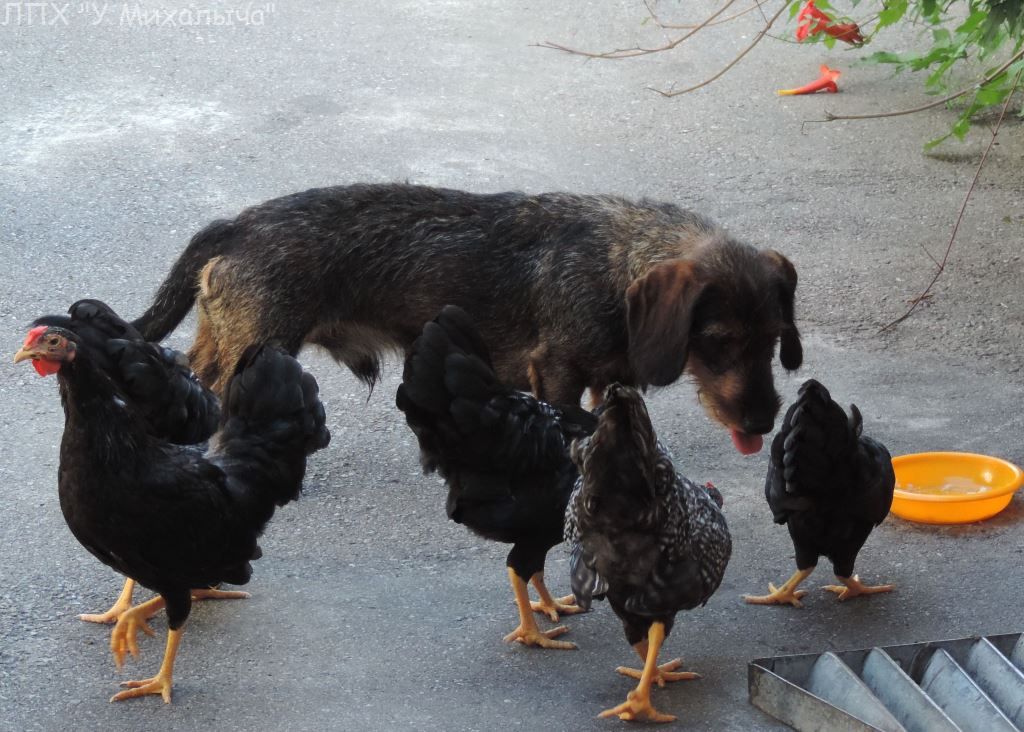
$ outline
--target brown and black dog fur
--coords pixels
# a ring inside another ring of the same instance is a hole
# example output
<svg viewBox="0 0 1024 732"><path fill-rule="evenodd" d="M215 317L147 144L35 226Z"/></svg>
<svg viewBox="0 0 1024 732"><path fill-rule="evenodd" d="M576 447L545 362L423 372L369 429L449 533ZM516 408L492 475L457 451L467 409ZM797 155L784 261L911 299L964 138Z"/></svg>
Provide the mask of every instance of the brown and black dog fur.
<svg viewBox="0 0 1024 732"><path fill-rule="evenodd" d="M372 388L385 352L407 350L424 327L447 304L457 305L472 315L491 351L500 379L554 403L577 403L586 388L598 396L612 381L642 387L670 385L687 369L708 412L726 427L750 435L770 432L780 405L770 368L777 343L783 367L799 368L803 352L794 319L795 268L783 255L738 242L705 218L669 204L596 195L499 193L483 194L401 184L359 185L308 190L245 209L233 220L217 220L196 234L163 283L150 309L133 324L150 340L161 340L198 304L198 332L190 353L191 365L204 384L219 393L241 353L252 342L278 341L294 355L306 342L324 347Z"/></svg>

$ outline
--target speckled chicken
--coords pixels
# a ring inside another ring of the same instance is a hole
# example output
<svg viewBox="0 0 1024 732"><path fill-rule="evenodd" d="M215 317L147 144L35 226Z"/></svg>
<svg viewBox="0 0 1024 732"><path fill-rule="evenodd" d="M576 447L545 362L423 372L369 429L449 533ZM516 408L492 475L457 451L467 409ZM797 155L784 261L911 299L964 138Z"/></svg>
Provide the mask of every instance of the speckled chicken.
<svg viewBox="0 0 1024 732"><path fill-rule="evenodd" d="M705 604L720 584L731 554L731 537L721 509L721 495L712 485L700 486L678 474L667 451L658 442L643 399L635 389L615 384L606 389L602 406L596 410L599 420L594 434L573 444L572 455L581 473L569 503L565 523L565 538L572 548L570 563L573 590L580 607L589 608L592 599L606 597L624 626L626 637L645 664L642 671L619 667L619 672L640 680L624 703L602 712L601 716L618 716L622 719L667 722L676 718L656 711L650 700L651 684L698 678L698 674L676 671L682 664L678 659L658 667L657 660L661 645L671 631L677 612Z"/></svg>
<svg viewBox="0 0 1024 732"><path fill-rule="evenodd" d="M541 632L532 611L543 612L554 622L562 614L579 612L572 597L553 599L543 582L546 553L561 541L565 507L578 473L569 455L570 439L590 433L597 419L579 407L557 408L504 385L496 377L487 348L466 312L449 305L425 328L407 357L396 401L419 442L424 470L442 474L449 488L447 515L486 539L513 544L506 563L520 616L520 625L504 639L542 648L571 649L576 645L553 639L567 631L565 625ZM527 583L533 583L541 601L530 602Z"/></svg>
<svg viewBox="0 0 1024 732"><path fill-rule="evenodd" d="M191 370L183 353L149 342L129 323L125 321L107 304L95 299L82 299L71 305L67 315L49 315L36 320L36 324L59 327L77 334L81 348L88 350L90 360L116 383L127 407L144 418L150 436L180 445L198 444L206 441L217 429L220 413L219 401L214 394L202 386ZM135 582L127 577L121 593L111 608L104 612L79 615L82 621L113 624L131 606ZM193 599L235 599L249 597L246 592L199 588L193 591ZM55 365L43 359L32 362L40 375L48 375Z"/></svg>
<svg viewBox="0 0 1024 732"><path fill-rule="evenodd" d="M830 560L840 585L829 585L825 589L836 593L841 601L858 595L892 591L893 585L866 586L853 573L855 558L874 528L884 520L890 510L895 484L895 476L889 451L879 442L862 434L862 415L854 404L849 417L824 386L812 379L802 385L773 442L765 487L765 495L776 523L786 523L794 545L797 570L780 588L769 583L769 595L743 597L750 604L788 604L799 607L804 591L796 589L813 571L821 555Z"/></svg>

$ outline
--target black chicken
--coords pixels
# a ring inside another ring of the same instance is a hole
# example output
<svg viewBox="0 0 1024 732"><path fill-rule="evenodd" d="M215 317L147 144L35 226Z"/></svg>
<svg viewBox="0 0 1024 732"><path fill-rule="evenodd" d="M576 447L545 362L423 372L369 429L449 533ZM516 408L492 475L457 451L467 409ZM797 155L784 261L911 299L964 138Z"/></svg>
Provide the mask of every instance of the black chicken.
<svg viewBox="0 0 1024 732"><path fill-rule="evenodd" d="M569 456L570 439L590 433L597 420L580 407L557 408L498 382L487 348L466 312L449 305L425 328L407 356L396 401L418 439L425 472L439 472L448 483L447 516L487 539L514 544L506 560L521 623L505 640L546 648L571 649L576 645L552 639L568 631L564 625L541 632L531 611L543 612L556 622L561 614L581 612L571 596L555 600L545 587L543 572L547 551L561 542L564 512L577 472ZM527 583L533 583L541 601L530 602Z"/></svg>
<svg viewBox="0 0 1024 732"><path fill-rule="evenodd" d="M83 546L109 566L159 593L159 597L123 613L112 634L111 647L119 667L127 651L137 656L136 637L142 617L166 604L169 628L165 657L157 674L151 679L123 683L130 688L115 695L111 701L155 693L170 702L173 666L183 626L191 607L190 588L212 586L221 582L245 584L251 576L250 560L259 558L258 537L278 506L295 499L300 491L308 454L327 445L329 437L315 379L287 354L270 346L248 348L226 390L218 430L205 453L194 447L179 446L154 437L146 420L135 410L127 408L123 390L95 361L92 350L71 330L41 324L30 331L14 362L32 358L39 372L57 373L66 417L59 471L60 505L70 529Z"/></svg>
<svg viewBox="0 0 1024 732"><path fill-rule="evenodd" d="M720 509L722 497L712 485L700 486L677 474L667 451L658 442L643 399L635 389L615 384L607 386L594 435L573 444L572 456L581 471L565 518L565 538L572 548L570 565L574 594L581 608L589 608L592 599L606 597L624 626L626 637L645 664L642 671L620 667L617 671L640 681L624 703L600 713L604 717L662 722L674 721L675 717L655 711L650 699L651 684L699 678L698 674L676 671L682 664L678 659L658 667L657 661L661 645L671 631L677 612L705 604L719 586L731 554L731 536Z"/></svg>
<svg viewBox="0 0 1024 732"><path fill-rule="evenodd" d="M214 394L201 385L188 366L187 358L180 352L146 341L132 325L121 318L106 304L98 300L84 299L73 304L66 315L44 316L34 324L61 327L79 336L80 347L89 350L91 359L118 385L128 408L136 410L144 418L151 436L181 445L202 443L216 431L219 421L219 402ZM79 615L80 620L98 623L115 623L122 613L131 607L135 581L127 577L122 591L112 607L104 613ZM248 593L202 588L193 590L193 599L235 599L248 597ZM42 361L33 361L38 372L45 377L55 365ZM142 628L151 634L148 626Z"/></svg>
<svg viewBox="0 0 1024 732"><path fill-rule="evenodd" d="M769 583L770 595L743 597L746 602L754 604L789 604L798 607L805 592L796 589L813 571L820 555L828 558L841 585L829 585L825 589L838 593L839 601L857 596L891 591L894 585L865 586L853 572L855 559L874 527L880 524L889 512L894 493L895 477L890 454L883 444L862 434L862 417L856 406L851 404L851 417L832 398L824 386L812 379L801 385L796 402L787 411L781 429L772 443L771 460L766 479L765 494L776 524L787 523L794 547L797 570L780 588Z"/></svg>

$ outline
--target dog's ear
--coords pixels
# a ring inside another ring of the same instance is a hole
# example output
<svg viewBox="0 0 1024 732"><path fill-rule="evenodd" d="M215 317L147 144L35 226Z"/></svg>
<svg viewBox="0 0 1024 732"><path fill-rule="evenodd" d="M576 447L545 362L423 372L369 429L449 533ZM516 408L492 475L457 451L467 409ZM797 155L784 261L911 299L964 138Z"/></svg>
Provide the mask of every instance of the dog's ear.
<svg viewBox="0 0 1024 732"><path fill-rule="evenodd" d="M800 335L795 323L794 312L795 291L797 284L797 273L793 264L779 252L772 250L765 250L760 253L777 273L779 278L778 291L784 325L780 337L780 360L784 368L791 371L801 367L803 354Z"/></svg>
<svg viewBox="0 0 1024 732"><path fill-rule="evenodd" d="M666 386L680 377L687 361L689 335L691 327L694 305L704 285L698 281L693 262L674 260L655 265L647 274L631 283L626 292L627 321L629 345L629 358L638 383L642 385Z"/></svg>

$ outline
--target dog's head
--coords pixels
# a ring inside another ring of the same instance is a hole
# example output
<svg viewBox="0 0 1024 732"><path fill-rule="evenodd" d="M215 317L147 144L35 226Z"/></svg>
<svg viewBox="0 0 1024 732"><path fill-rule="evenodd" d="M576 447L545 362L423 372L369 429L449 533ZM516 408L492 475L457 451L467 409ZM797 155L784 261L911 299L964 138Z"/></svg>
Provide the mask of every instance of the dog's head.
<svg viewBox="0 0 1024 732"><path fill-rule="evenodd" d="M776 251L758 250L722 236L703 246L693 258L658 263L629 286L626 295L630 361L638 384L660 386L672 384L685 370L695 379L700 399L710 415L730 430L736 448L745 454L756 452L762 447L762 436L772 430L781 402L773 384L772 363L777 343L781 364L789 371L801 366L802 348L794 317L794 297L798 274L790 261Z"/></svg>

